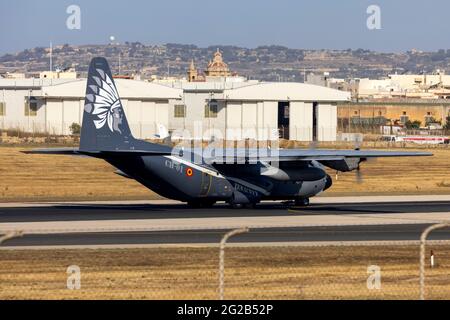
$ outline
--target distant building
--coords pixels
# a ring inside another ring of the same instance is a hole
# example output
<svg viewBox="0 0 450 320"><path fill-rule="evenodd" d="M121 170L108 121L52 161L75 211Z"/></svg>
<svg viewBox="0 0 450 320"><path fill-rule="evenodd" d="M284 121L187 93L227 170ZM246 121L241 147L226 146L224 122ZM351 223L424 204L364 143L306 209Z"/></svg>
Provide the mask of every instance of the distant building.
<svg viewBox="0 0 450 320"><path fill-rule="evenodd" d="M375 126L394 125L403 126L409 122L419 121L420 127L424 127L428 126L432 123L437 122L442 124L446 124L446 118L450 116L450 101L433 99L434 100L418 99L375 99L342 104L338 104L338 120L341 127L354 126Z"/></svg>
<svg viewBox="0 0 450 320"><path fill-rule="evenodd" d="M0 77L7 79L22 79L26 77L25 73L10 72L6 72L8 73L2 74L1 73Z"/></svg>
<svg viewBox="0 0 450 320"><path fill-rule="evenodd" d="M384 79L376 80L366 78L353 80L353 85L355 89L355 97L358 99L372 99L395 98L435 99L450 99L450 76L439 70L435 74L409 75L403 75L393 74Z"/></svg>
<svg viewBox="0 0 450 320"><path fill-rule="evenodd" d="M77 77L77 73L75 69L71 68L66 70L46 71L42 72L39 74L39 78L42 79L76 79Z"/></svg>
<svg viewBox="0 0 450 320"><path fill-rule="evenodd" d="M195 67L194 60L192 60L188 71L188 81L191 82L196 82L205 81L205 77L203 75L199 74L198 69Z"/></svg>
<svg viewBox="0 0 450 320"><path fill-rule="evenodd" d="M188 81L191 82L219 81L232 82L241 82L246 79L242 77L239 77L236 73L232 73L227 64L223 60L222 54L218 48L214 55L214 59L208 62L207 68L203 73L199 72L195 65L193 59L191 62L188 71Z"/></svg>
<svg viewBox="0 0 450 320"><path fill-rule="evenodd" d="M208 64L207 70L205 71L205 75L211 77L227 77L231 76L231 73L229 69L227 64L223 61L223 58L221 53L218 48L217 50L212 61L211 60Z"/></svg>
<svg viewBox="0 0 450 320"><path fill-rule="evenodd" d="M334 78L330 77L330 73L329 72L325 72L321 74L310 73L306 75L306 79L305 83L315 85L331 88L336 89L342 91L350 91L350 83L344 79Z"/></svg>

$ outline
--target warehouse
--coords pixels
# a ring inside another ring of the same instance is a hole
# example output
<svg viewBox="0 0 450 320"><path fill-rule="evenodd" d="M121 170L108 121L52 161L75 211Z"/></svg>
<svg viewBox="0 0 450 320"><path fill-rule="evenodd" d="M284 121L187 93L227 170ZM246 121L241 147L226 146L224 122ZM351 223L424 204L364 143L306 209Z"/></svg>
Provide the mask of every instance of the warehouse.
<svg viewBox="0 0 450 320"><path fill-rule="evenodd" d="M15 80L0 79L0 88L1 92L0 101L0 128L19 130L23 132L40 133L48 133L54 135L70 135L70 126L74 123L81 124L83 112L86 83L86 79L68 80L23 79ZM157 133L157 123L168 126L168 110L179 101L181 101L182 91L158 84L141 81L122 79L116 79L116 84L133 133L140 138L150 138Z"/></svg>
<svg viewBox="0 0 450 320"><path fill-rule="evenodd" d="M239 77L239 82L228 79L221 81L189 82L177 82L162 84L136 80L116 79L116 84L134 137L146 139L153 138L159 125L163 125L171 131L184 130L193 138L209 138L220 135L233 140L249 138L264 140L278 132L282 138L300 141L336 141L337 103L350 100L350 94L328 88L298 83L271 83L252 81L243 81ZM70 135L70 126L74 123L81 124L86 82L82 79L71 80L65 79L0 79L0 129L15 129L27 132L42 132L58 135Z"/></svg>
<svg viewBox="0 0 450 320"><path fill-rule="evenodd" d="M228 140L251 139L266 140L276 130L281 138L299 141L336 141L337 111L336 102L350 101L350 94L333 89L299 83L239 82L212 82L188 83L182 83L177 86L184 91L183 102L187 111L186 115L174 112L170 117L170 129L178 129L183 128L191 132L197 131L192 126L200 120L204 132L211 132L203 138L209 138L217 132L222 133Z"/></svg>

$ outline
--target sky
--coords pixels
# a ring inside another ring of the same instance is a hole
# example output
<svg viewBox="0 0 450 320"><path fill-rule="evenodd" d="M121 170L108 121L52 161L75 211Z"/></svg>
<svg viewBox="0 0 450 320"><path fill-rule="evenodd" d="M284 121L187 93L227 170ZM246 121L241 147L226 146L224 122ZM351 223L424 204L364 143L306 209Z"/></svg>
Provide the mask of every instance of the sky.
<svg viewBox="0 0 450 320"><path fill-rule="evenodd" d="M265 0L125 0L0 0L0 54L11 53L38 46L48 47L51 41L54 45L69 44L106 44L113 35L118 42L137 41L147 44L157 44L172 43L193 44L203 47L213 45L234 45L252 48L262 45L282 45L292 48L315 49L367 49L384 52L402 52L413 49L432 51L450 48L450 20L448 16L450 1L444 0L280 0L273 1ZM72 30L67 28L66 22L70 15L66 11L70 5L77 5L80 9L81 28ZM377 5L380 9L381 29L368 29L367 24L368 17L367 8L371 5Z"/></svg>

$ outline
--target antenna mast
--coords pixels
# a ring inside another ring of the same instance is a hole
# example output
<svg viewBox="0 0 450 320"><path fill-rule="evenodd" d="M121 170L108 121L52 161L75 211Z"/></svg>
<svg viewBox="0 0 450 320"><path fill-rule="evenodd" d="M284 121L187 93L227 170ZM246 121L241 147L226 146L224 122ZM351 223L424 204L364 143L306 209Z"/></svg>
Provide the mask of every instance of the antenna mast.
<svg viewBox="0 0 450 320"><path fill-rule="evenodd" d="M53 70L53 61L52 57L53 49L52 42L50 42L50 72L54 71Z"/></svg>

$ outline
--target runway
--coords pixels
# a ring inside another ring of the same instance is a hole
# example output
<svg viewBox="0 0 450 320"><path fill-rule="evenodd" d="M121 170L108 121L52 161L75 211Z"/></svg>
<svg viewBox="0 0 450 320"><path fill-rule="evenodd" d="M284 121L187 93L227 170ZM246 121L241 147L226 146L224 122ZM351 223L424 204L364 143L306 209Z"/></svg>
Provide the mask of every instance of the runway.
<svg viewBox="0 0 450 320"><path fill-rule="evenodd" d="M109 205L71 204L59 204L43 207L22 207L0 208L0 223L13 222L39 222L62 221L82 221L150 219L213 218L291 216L296 213L303 216L322 215L353 215L398 213L445 212L450 211L450 201L433 201L428 202L366 203L344 203L314 204L309 207L303 208L290 207L291 210L281 204L260 204L256 209L246 209L232 210L226 204L217 205L213 208L194 209L182 204L113 204Z"/></svg>
<svg viewBox="0 0 450 320"><path fill-rule="evenodd" d="M400 241L418 241L422 232L428 225L416 224L418 225L391 225L328 227L288 228L279 228L257 229L231 239L229 243L242 243L266 245L268 243L280 243L285 244L303 242L318 244L322 243L347 242ZM223 230L202 230L186 231L160 231L138 232L115 232L83 233L49 234L30 235L12 240L4 245L8 247L33 246L45 247L52 246L113 246L117 245L130 246L176 244L218 244L225 233ZM434 232L428 239L432 240L450 240L450 229L443 229Z"/></svg>
<svg viewBox="0 0 450 320"><path fill-rule="evenodd" d="M425 228L429 225L445 221L450 222L450 200L444 199L438 201L398 202L363 202L315 203L306 208L289 208L283 204L264 203L253 209L232 210L225 205L218 205L211 209L192 209L183 204L169 203L162 203L91 204L85 203L9 206L0 206L0 232L22 231L26 234L22 238L13 239L5 243L2 248L36 247L107 246L175 245L180 244L217 244L228 230L245 226L251 228L250 232L232 239L232 243L317 243L340 242L393 241L417 241ZM433 233L430 238L434 240L450 240L450 229L443 229Z"/></svg>

